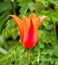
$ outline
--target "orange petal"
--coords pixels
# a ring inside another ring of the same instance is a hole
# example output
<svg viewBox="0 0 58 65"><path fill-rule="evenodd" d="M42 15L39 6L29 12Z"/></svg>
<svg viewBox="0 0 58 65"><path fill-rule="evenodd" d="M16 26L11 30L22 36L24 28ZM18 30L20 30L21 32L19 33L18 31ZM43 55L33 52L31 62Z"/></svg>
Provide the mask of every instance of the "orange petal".
<svg viewBox="0 0 58 65"><path fill-rule="evenodd" d="M8 15L13 18L13 19L16 23L19 29L20 33L21 39L23 38L23 31L22 20L15 15Z"/></svg>
<svg viewBox="0 0 58 65"><path fill-rule="evenodd" d="M29 16L29 19L32 20L36 18L35 14L33 13L32 12Z"/></svg>
<svg viewBox="0 0 58 65"><path fill-rule="evenodd" d="M33 21L32 19L35 31L39 29L38 28L40 24L40 17L37 18L36 17Z"/></svg>
<svg viewBox="0 0 58 65"><path fill-rule="evenodd" d="M33 23L34 22L30 21L30 26L28 32L26 36L24 34L24 39L23 40L25 43L25 47L28 48L32 48L34 44L34 28Z"/></svg>
<svg viewBox="0 0 58 65"><path fill-rule="evenodd" d="M27 17L23 16L22 17L24 29L24 35L27 34L30 26L30 21Z"/></svg>
<svg viewBox="0 0 58 65"><path fill-rule="evenodd" d="M34 21L34 25L36 29L37 27L37 30L43 20L47 17L45 16L41 16L43 17L37 17Z"/></svg>
<svg viewBox="0 0 58 65"><path fill-rule="evenodd" d="M41 24L40 17L37 17L36 20L37 24L36 22L37 30L40 25Z"/></svg>
<svg viewBox="0 0 58 65"><path fill-rule="evenodd" d="M33 48L35 46L37 42L40 37L40 34L39 34L37 29L34 33L34 44Z"/></svg>
<svg viewBox="0 0 58 65"><path fill-rule="evenodd" d="M41 23L46 17L47 16L43 16L41 17L37 17L37 29L39 27Z"/></svg>
<svg viewBox="0 0 58 65"><path fill-rule="evenodd" d="M30 22L30 26L27 33L25 34L24 35L23 42L22 42L24 47L27 48L33 48L36 44L38 40L39 36L38 35L38 30L36 29L34 29L34 25L32 19Z"/></svg>

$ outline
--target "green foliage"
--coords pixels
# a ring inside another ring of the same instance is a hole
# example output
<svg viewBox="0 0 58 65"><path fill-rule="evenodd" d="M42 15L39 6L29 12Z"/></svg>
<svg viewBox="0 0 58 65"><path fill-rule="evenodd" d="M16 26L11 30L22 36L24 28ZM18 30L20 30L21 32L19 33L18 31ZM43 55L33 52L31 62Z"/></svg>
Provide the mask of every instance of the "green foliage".
<svg viewBox="0 0 58 65"><path fill-rule="evenodd" d="M58 40L57 42L58 38L58 29L57 31L58 23L58 0L14 0L14 2L11 2L11 0L1 0L0 5L0 65L27 65L27 49L26 49L22 46L20 41L19 38L20 40L20 35L18 33L18 29L16 25L12 19L10 19L9 14L17 14L18 17L22 18L22 15L24 15L28 17L29 14L33 12L37 15L35 16L40 16L45 15L47 16L46 20L43 21L38 31L39 31L40 35L40 39L38 41L36 46L32 49L31 48L30 55L30 59L31 57L30 61L30 65L58 65Z"/></svg>

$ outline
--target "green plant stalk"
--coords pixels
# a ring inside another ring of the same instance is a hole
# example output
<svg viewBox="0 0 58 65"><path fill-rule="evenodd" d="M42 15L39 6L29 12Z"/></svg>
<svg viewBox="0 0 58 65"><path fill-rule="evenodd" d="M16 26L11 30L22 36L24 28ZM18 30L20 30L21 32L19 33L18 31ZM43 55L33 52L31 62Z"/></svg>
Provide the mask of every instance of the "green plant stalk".
<svg viewBox="0 0 58 65"><path fill-rule="evenodd" d="M27 65L29 65L30 61L30 49L27 49Z"/></svg>

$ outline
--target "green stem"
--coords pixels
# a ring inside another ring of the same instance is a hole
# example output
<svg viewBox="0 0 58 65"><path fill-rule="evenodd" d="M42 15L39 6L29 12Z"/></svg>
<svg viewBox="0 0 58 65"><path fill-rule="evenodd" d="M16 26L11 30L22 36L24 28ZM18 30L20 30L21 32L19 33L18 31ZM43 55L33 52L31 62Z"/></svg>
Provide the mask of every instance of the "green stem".
<svg viewBox="0 0 58 65"><path fill-rule="evenodd" d="M29 65L30 61L30 49L28 49L27 52L27 65Z"/></svg>

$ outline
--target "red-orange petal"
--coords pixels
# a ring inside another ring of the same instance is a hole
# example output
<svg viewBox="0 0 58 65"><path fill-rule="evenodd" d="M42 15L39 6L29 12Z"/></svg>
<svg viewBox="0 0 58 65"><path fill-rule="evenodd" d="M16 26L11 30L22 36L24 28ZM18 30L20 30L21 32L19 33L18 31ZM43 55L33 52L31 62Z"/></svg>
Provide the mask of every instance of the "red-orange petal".
<svg viewBox="0 0 58 65"><path fill-rule="evenodd" d="M22 43L25 48L33 48L36 44L38 40L39 36L38 35L38 30L34 28L34 25L32 20L30 20L30 26L27 33L24 35L23 42Z"/></svg>
<svg viewBox="0 0 58 65"><path fill-rule="evenodd" d="M30 26L27 34L26 35L28 36L24 36L23 42L26 48L32 48L34 45L34 28L32 20L30 22Z"/></svg>
<svg viewBox="0 0 58 65"><path fill-rule="evenodd" d="M39 40L40 36L40 33L39 35L38 30L35 30L38 32L34 32L34 46L33 47L36 45L38 40Z"/></svg>
<svg viewBox="0 0 58 65"><path fill-rule="evenodd" d="M36 18L37 22L36 26L37 24L37 28L39 28L39 27L42 22L46 17L47 16L41 16L43 17L38 17Z"/></svg>
<svg viewBox="0 0 58 65"><path fill-rule="evenodd" d="M24 36L26 36L29 30L30 26L30 21L27 17L23 16L22 17L24 30Z"/></svg>
<svg viewBox="0 0 58 65"><path fill-rule="evenodd" d="M15 15L8 15L13 18L13 19L16 23L20 32L20 36L22 40L23 38L23 34L24 32L23 31L22 20Z"/></svg>
<svg viewBox="0 0 58 65"><path fill-rule="evenodd" d="M36 22L37 30L40 25L41 23L40 19L41 21L40 17L37 17L36 20L37 24Z"/></svg>

